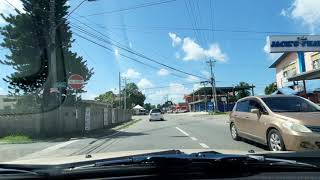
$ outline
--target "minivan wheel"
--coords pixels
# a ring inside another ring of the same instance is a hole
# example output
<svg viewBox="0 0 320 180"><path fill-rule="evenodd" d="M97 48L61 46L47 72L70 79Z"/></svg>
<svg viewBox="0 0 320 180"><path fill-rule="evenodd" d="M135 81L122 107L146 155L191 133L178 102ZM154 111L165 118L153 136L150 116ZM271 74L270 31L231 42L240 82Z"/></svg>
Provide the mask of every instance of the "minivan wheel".
<svg viewBox="0 0 320 180"><path fill-rule="evenodd" d="M237 141L240 140L240 136L239 138L238 133L236 127L234 123L231 123L230 126L230 130L232 139Z"/></svg>
<svg viewBox="0 0 320 180"><path fill-rule="evenodd" d="M285 151L285 146L282 138L280 133L278 133L280 132L274 129L273 129L269 131L268 136L268 145L270 150L273 151Z"/></svg>

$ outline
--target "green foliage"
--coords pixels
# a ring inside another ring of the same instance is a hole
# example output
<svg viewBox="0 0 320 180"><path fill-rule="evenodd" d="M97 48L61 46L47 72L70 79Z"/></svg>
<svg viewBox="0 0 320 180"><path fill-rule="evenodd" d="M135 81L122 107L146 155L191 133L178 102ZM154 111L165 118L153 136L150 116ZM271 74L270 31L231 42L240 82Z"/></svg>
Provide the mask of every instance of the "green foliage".
<svg viewBox="0 0 320 180"><path fill-rule="evenodd" d="M116 107L117 103L117 101L115 99L116 95L111 91L109 91L105 93L100 95L94 99L100 102L108 103L109 104L113 107Z"/></svg>
<svg viewBox="0 0 320 180"><path fill-rule="evenodd" d="M264 91L266 95L270 95L271 94L277 90L277 84L276 83L273 83L269 84L269 85L265 87Z"/></svg>
<svg viewBox="0 0 320 180"><path fill-rule="evenodd" d="M32 141L33 140L29 137L24 135L18 134L14 134L0 138L0 142L4 143L13 144L27 143L31 143Z"/></svg>
<svg viewBox="0 0 320 180"><path fill-rule="evenodd" d="M136 105L138 105L143 106L146 98L144 94L139 90L138 86L134 83L128 83L124 89L122 91L123 94L126 93L127 109L131 109L132 108Z"/></svg>
<svg viewBox="0 0 320 180"><path fill-rule="evenodd" d="M144 106L144 110L145 108L148 112L149 111L153 108L152 107L151 103L145 103Z"/></svg>
<svg viewBox="0 0 320 180"><path fill-rule="evenodd" d="M249 88L247 87L251 86L247 83L245 82L241 82L235 87L238 88L248 88L248 89L243 89L238 91L236 95L238 100L239 99L240 99L244 97L250 96L251 92L250 94Z"/></svg>
<svg viewBox="0 0 320 180"><path fill-rule="evenodd" d="M0 62L1 64L12 66L15 71L11 74L3 79L8 83L9 93L12 94L34 94L41 98L45 99L49 97L50 82L50 78L48 77L50 64L50 54L52 45L50 31L51 25L49 17L50 14L49 1L29 0L22 0L23 5L26 12L21 14L5 16L1 14L2 17L6 23L6 25L0 28L0 33L3 37L3 41L0 45L4 48L8 49L9 53ZM56 27L56 39L55 43L57 67L57 81L62 82L66 82L69 75L72 74L81 74L87 82L93 74L93 69L88 69L86 61L76 53L72 52L70 49L74 41L72 38L72 33L68 24L66 16L70 7L66 4L67 0L55 1L55 24L59 26ZM44 104L51 101L43 101Z"/></svg>

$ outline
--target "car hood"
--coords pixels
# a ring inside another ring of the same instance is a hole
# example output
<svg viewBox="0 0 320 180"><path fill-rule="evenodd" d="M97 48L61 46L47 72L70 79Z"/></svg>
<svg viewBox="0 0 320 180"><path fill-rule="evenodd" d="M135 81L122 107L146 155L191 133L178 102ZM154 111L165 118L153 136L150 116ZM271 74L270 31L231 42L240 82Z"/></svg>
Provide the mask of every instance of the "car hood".
<svg viewBox="0 0 320 180"><path fill-rule="evenodd" d="M302 112L304 113L298 112L288 112L284 113L276 113L279 115L285 118L290 118L290 119L295 121L300 122L300 124L308 125L313 126L320 126L320 112Z"/></svg>
<svg viewBox="0 0 320 180"><path fill-rule="evenodd" d="M91 154L91 158L87 158L86 155L81 155L62 157L45 157L29 159L23 159L23 158L8 162L1 162L1 164L11 164L32 165L60 165L72 163L76 163L88 161L103 160L101 159L116 158L136 155L140 155L152 153L158 153L166 151L172 151L172 149L159 149L157 150L147 150L129 151L109 152L105 153L101 153ZM219 149L220 150L214 149L178 149L182 152L188 154L206 151L214 151L220 153L227 154L231 154L244 155L249 153L246 151L231 150ZM269 153L269 151L263 151L261 152L255 154L265 153Z"/></svg>

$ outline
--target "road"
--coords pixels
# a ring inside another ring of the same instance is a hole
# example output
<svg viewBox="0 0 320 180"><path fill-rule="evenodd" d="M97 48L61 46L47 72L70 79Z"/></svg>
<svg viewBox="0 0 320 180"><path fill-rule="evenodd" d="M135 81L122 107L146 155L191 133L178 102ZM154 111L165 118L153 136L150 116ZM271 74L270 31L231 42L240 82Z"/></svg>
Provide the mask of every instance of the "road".
<svg viewBox="0 0 320 180"><path fill-rule="evenodd" d="M226 115L217 115L215 116L204 114L185 113L185 114L169 114L164 115L165 121L157 121L149 122L147 116L142 116L134 117L142 120L110 135L106 135L102 134L98 137L84 138L72 138L71 140L63 142L48 142L46 145L45 142L36 143L21 145L0 145L1 149L6 149L7 156L1 159L0 161L7 161L19 159L27 159L43 157L61 157L75 155L122 151L164 149L205 149L232 150L248 151L253 150L256 152L265 151L262 146L258 146L251 142L235 141L231 139L229 131L228 118ZM15 150L19 146L28 152L19 154ZM40 146L37 150L36 146ZM2 146L7 148L1 148Z"/></svg>

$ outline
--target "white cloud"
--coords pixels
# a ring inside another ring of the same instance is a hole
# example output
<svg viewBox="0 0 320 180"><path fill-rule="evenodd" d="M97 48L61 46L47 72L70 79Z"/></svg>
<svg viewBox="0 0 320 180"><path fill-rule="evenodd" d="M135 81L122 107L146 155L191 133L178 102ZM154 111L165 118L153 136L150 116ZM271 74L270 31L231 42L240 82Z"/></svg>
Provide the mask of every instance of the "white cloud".
<svg viewBox="0 0 320 180"><path fill-rule="evenodd" d="M313 34L315 30L320 24L320 13L319 9L320 5L320 1L318 0L294 0L292 4L289 8L285 9L282 9L280 14L284 16L288 17L294 20L300 21L305 25L307 25L310 29Z"/></svg>
<svg viewBox="0 0 320 180"><path fill-rule="evenodd" d="M197 83L193 85L193 90L196 90L202 87L203 86L199 83Z"/></svg>
<svg viewBox="0 0 320 180"><path fill-rule="evenodd" d="M281 53L270 53L270 44L269 37L268 35L266 39L266 43L263 48L263 49L267 56L269 60L274 60L278 59L281 55Z"/></svg>
<svg viewBox="0 0 320 180"><path fill-rule="evenodd" d="M210 74L208 71L202 70L201 73L202 74L207 78L210 78L211 75Z"/></svg>
<svg viewBox="0 0 320 180"><path fill-rule="evenodd" d="M161 69L156 73L160 76L165 76L170 74L170 72L166 69L162 69L164 68Z"/></svg>
<svg viewBox="0 0 320 180"><path fill-rule="evenodd" d="M147 79L145 78L142 78L137 84L137 86L141 89L150 88L154 85Z"/></svg>
<svg viewBox="0 0 320 180"><path fill-rule="evenodd" d="M175 58L178 59L182 58L181 57L180 53L178 52L175 53Z"/></svg>
<svg viewBox="0 0 320 180"><path fill-rule="evenodd" d="M0 13L2 13L6 15L11 14L16 14L16 12L12 6L8 3L6 1L2 0L1 2L0 0ZM11 4L17 8L21 13L22 13L26 12L24 11L22 2L19 0L8 0ZM6 23L5 22L5 21L0 16L0 24Z"/></svg>
<svg viewBox="0 0 320 180"><path fill-rule="evenodd" d="M129 68L126 73L122 73L122 76L127 78L136 79L140 77L141 73L138 72L133 69Z"/></svg>
<svg viewBox="0 0 320 180"><path fill-rule="evenodd" d="M191 38L187 37L183 40L182 50L185 52L185 56L183 59L188 61L189 60L199 60L207 58L213 58L219 61L226 61L227 59L227 55L223 53L222 52L218 44L216 43L211 44L208 50L203 48L193 40Z"/></svg>
<svg viewBox="0 0 320 180"><path fill-rule="evenodd" d="M176 103L180 102L184 102L184 100L183 98L185 94L188 94L192 92L192 89L191 91L182 84L178 83L170 83L168 88L164 89L157 90L151 93L147 94L147 101L152 103L153 104L163 103L164 101L164 97L168 95L169 100L173 100Z"/></svg>
<svg viewBox="0 0 320 180"><path fill-rule="evenodd" d="M118 59L119 55L119 51L116 47L114 50L115 57Z"/></svg>
<svg viewBox="0 0 320 180"><path fill-rule="evenodd" d="M185 79L190 82L195 82L199 81L199 78L191 75L187 75L189 76Z"/></svg>
<svg viewBox="0 0 320 180"><path fill-rule="evenodd" d="M83 100L94 100L94 98L98 96L98 94L87 92L83 93L82 92L81 96Z"/></svg>
<svg viewBox="0 0 320 180"><path fill-rule="evenodd" d="M179 37L174 33L169 32L169 34L168 32L170 39L171 37L172 42L172 46L174 47L181 44L182 39Z"/></svg>

